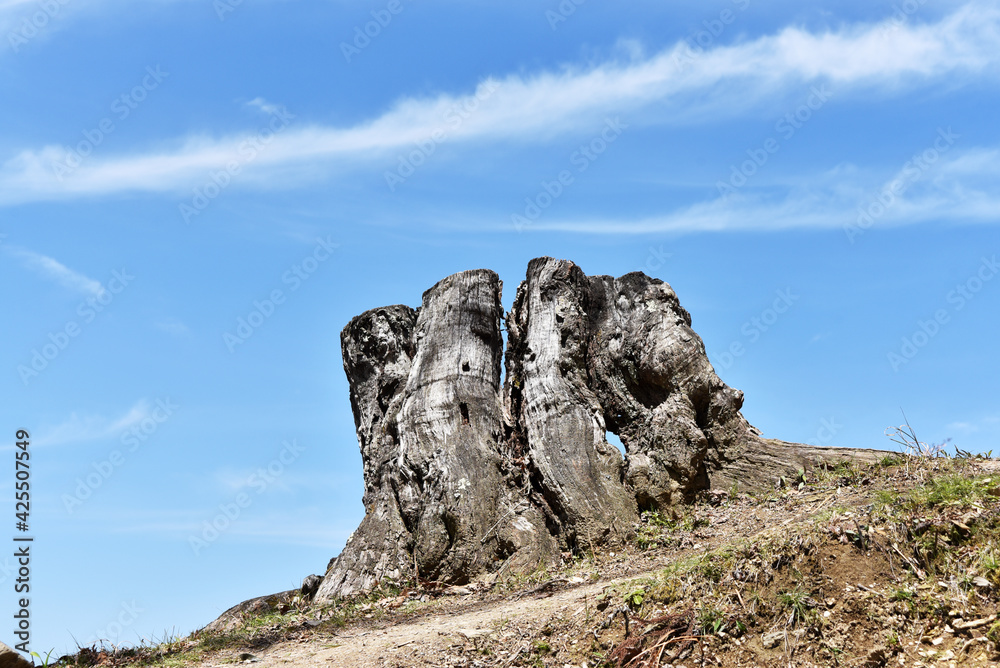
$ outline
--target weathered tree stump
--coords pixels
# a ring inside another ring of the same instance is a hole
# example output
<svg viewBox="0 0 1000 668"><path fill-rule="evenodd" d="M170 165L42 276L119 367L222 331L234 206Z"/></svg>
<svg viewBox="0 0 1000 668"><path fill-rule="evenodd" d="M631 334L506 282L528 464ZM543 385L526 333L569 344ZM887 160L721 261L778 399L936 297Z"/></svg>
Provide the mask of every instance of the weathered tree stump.
<svg viewBox="0 0 1000 668"><path fill-rule="evenodd" d="M502 334L501 281L488 270L466 271L446 278L425 293L420 310L398 305L375 309L354 318L341 334L344 363L364 466L366 517L330 566L315 599L319 601L370 590L381 580L425 579L461 583L501 568L523 571L556 560L560 551L580 552L626 540L641 510L665 510L711 488L758 490L818 464L847 460L874 461L885 454L880 451L814 447L765 439L742 416L743 393L726 386L713 369L689 316L668 284L641 274L588 277L572 262L543 258L532 260L507 319L506 381L501 389ZM618 434L627 450L625 458L606 439L606 431Z"/></svg>

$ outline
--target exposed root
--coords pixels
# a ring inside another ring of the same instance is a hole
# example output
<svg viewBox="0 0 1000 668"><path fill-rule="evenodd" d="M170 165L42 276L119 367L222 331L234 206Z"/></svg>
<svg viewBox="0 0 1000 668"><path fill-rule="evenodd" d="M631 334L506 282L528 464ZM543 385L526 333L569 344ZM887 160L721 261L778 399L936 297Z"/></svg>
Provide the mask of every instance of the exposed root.
<svg viewBox="0 0 1000 668"><path fill-rule="evenodd" d="M611 614L609 622L620 612L624 616L626 627L626 637L621 644L609 653L608 660L617 668L658 668L663 665L671 663L692 647L698 638L694 631L694 615L691 611L663 616L649 620L633 617L633 620L642 630L629 638L629 621L627 609L620 609Z"/></svg>

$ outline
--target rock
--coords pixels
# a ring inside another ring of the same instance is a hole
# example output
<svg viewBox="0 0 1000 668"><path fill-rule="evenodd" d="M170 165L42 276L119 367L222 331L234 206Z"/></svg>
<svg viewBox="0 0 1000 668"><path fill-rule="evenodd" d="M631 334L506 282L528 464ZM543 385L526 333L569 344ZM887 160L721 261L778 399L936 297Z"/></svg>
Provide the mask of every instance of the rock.
<svg viewBox="0 0 1000 668"><path fill-rule="evenodd" d="M303 579L300 591L303 598L307 601L311 601L314 597L323 579L320 575L310 575Z"/></svg>
<svg viewBox="0 0 1000 668"><path fill-rule="evenodd" d="M33 663L23 658L23 656L12 648L1 642L0 643L0 668L31 668Z"/></svg>
<svg viewBox="0 0 1000 668"><path fill-rule="evenodd" d="M210 632L227 632L240 627L247 619L274 611L278 611L281 607L288 606L294 597L299 594L299 590L291 590L280 593L249 599L234 606L226 611L215 620L204 627L203 631Z"/></svg>
<svg viewBox="0 0 1000 668"><path fill-rule="evenodd" d="M493 635L494 631L487 629L459 629L460 634L467 639L474 640Z"/></svg>
<svg viewBox="0 0 1000 668"><path fill-rule="evenodd" d="M876 648L868 654L863 664L862 664L864 668L881 668L887 665L889 657L885 649L883 648Z"/></svg>
<svg viewBox="0 0 1000 668"><path fill-rule="evenodd" d="M963 631L980 628L992 623L997 619L997 615L994 614L984 618L967 621L967 622L956 619L953 623L955 630Z"/></svg>
<svg viewBox="0 0 1000 668"><path fill-rule="evenodd" d="M784 631L777 631L762 635L762 645L764 649L772 649L784 642L786 635Z"/></svg>

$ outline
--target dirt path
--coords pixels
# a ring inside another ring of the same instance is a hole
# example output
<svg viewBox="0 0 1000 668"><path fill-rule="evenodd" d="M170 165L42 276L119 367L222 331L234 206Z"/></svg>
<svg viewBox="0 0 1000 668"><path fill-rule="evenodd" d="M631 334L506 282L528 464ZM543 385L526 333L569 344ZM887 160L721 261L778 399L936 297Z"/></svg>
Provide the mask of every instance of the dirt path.
<svg viewBox="0 0 1000 668"><path fill-rule="evenodd" d="M350 666L354 668L371 668L387 666L445 665L452 650L461 647L474 650L477 640L490 636L518 635L504 632L505 624L516 618L520 626L535 620L541 623L555 616L567 619L595 613L595 598L608 586L628 578L593 583L572 585L567 589L551 593L541 592L498 602L471 602L467 609L441 613L432 613L411 621L381 628L362 630L351 628L325 638L313 637L308 642L292 641L277 644L255 656L263 666ZM512 661L518 648L515 643L506 651Z"/></svg>
<svg viewBox="0 0 1000 668"><path fill-rule="evenodd" d="M694 542L685 547L629 568L619 561L620 577L603 577L596 581L576 583L567 582L557 583L557 591L513 594L501 599L483 600L477 595L439 600L441 610L430 609L419 613L408 621L349 627L334 633L319 633L302 639L281 642L254 654L253 666L348 666L352 668L378 668L400 666L440 666L459 662L468 666L469 652L475 652L487 637L504 647L487 659L483 656L483 665L513 663L518 650L531 650L523 642L521 633L509 623L516 620L517 627L540 629L554 618L574 622L581 622L588 618L595 627L607 615L596 611L597 598L605 590L621 583L653 575L673 559L706 551L737 536L749 538L782 530L792 522L801 522L835 500L844 501L855 495L827 491L797 499L790 507L744 512L715 509L712 529L707 528L695 534ZM206 666L230 665L237 656L220 656Z"/></svg>
<svg viewBox="0 0 1000 668"><path fill-rule="evenodd" d="M862 471L809 488L776 493L771 497L694 508L684 524L646 538L660 543L616 555L612 552L548 573L548 585L531 585L519 592L482 584L423 594L418 590L364 604L345 628L304 628L261 650L261 643L237 644L206 656L196 665L221 668L239 662L259 666L343 666L353 668L508 668L514 664L579 668L624 641L621 617L609 628L599 629L612 610L597 611L602 599L621 606L629 590L652 591L650 580L662 581L665 566L727 546L770 545L782 558L755 559L744 546L740 573L765 578L752 587L730 576L725 585L689 573L674 611L708 602L727 616L740 615L751 631L744 637L702 637L699 657L722 667L784 665L887 666L886 656L903 665L927 666L929 659L961 658L962 665L994 665L995 648L985 636L997 610L989 588L955 594L941 573L926 581L901 569L902 552L858 549L849 533L875 521L866 514L878 489L903 490L916 482L909 472L900 470L872 480ZM809 624L803 624L781 643L766 642L786 613L776 597L783 590L810 592ZM967 524L984 515L981 506L957 517L946 507L937 524L969 531ZM970 621L966 630L934 622L928 606L942 606ZM991 475L1000 471L998 462L978 462L962 469L963 475ZM781 543L782 535L811 537L806 550L801 543ZM651 619L667 610L666 603L641 609ZM739 592L756 595L752 612L739 597ZM926 507L916 519L900 514L902 520L925 521L931 510ZM928 608L914 618L911 608L918 604ZM955 534L958 547L973 538ZM970 544L961 554L970 554L983 546ZM619 591L601 596L612 586ZM969 561L962 572L977 566ZM874 531L884 537L885 526Z"/></svg>

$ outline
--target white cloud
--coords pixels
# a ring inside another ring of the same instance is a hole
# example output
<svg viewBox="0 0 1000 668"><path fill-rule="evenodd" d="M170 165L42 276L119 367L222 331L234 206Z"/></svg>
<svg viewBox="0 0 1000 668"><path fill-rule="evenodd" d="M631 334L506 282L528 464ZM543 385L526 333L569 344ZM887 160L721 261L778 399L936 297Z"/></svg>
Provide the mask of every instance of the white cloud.
<svg viewBox="0 0 1000 668"><path fill-rule="evenodd" d="M975 424L964 422L953 422L946 426L947 429L957 431L966 434L974 433L980 430Z"/></svg>
<svg viewBox="0 0 1000 668"><path fill-rule="evenodd" d="M281 544L340 549L361 518L343 517L331 524L331 519L320 507L297 507L294 511L265 509L258 496L250 494L251 504L243 508L240 515L219 535L218 544L237 542L259 544ZM172 535L185 542L192 536L201 538L205 522L211 521L220 510L216 508L167 510L139 508L108 510L102 509L101 515L89 521L100 524L100 531L129 534ZM213 549L210 543L206 551Z"/></svg>
<svg viewBox="0 0 1000 668"><path fill-rule="evenodd" d="M246 103L247 106L257 109L267 114L275 114L281 112L283 108L282 106L267 102L264 98L258 97Z"/></svg>
<svg viewBox="0 0 1000 668"><path fill-rule="evenodd" d="M620 218L560 219L544 215L523 229L558 230L598 234L645 234L652 233L743 230L779 230L795 228L844 228L848 238L857 238L871 229L939 220L968 223L1000 223L1000 183L995 176L1000 170L1000 149L978 147L943 155L915 180L907 180L905 190L885 199L889 204L880 210L875 203L888 186L899 178L899 173L881 179L850 166L841 166L824 174L816 174L793 185L769 186L764 193L749 187L728 196L695 203L663 214L636 219ZM863 210L881 212L867 219L861 217Z"/></svg>
<svg viewBox="0 0 1000 668"><path fill-rule="evenodd" d="M888 32L878 24L862 24L820 33L792 27L750 41L713 48L691 58L685 42L643 60L639 55L628 62L612 61L587 68L574 67L483 82L474 94L402 99L383 115L348 128L300 124L280 132L242 171L244 182L267 179L283 168L304 165L348 169L363 161L387 158L442 129L450 142L529 140L589 128L607 115L629 114L648 122L675 123L704 122L743 113L766 100L776 100L809 84L831 83L841 98L852 90L870 95L888 95L929 83L953 86L996 69L1000 56L1000 10L973 2L935 23L903 26ZM203 183L211 172L238 158L246 135L215 138L200 136L175 141L173 150L101 158L94 156L63 180L55 176L51 163L65 158L64 149L54 146L22 151L0 167L0 204L132 191L169 192ZM466 118L448 113L458 106L476 107ZM274 106L257 97L249 105L276 110Z"/></svg>
<svg viewBox="0 0 1000 668"><path fill-rule="evenodd" d="M179 320L168 318L155 321L154 326L158 329L176 337L188 337L192 335L189 327Z"/></svg>
<svg viewBox="0 0 1000 668"><path fill-rule="evenodd" d="M35 440L36 445L48 446L87 442L112 437L117 437L133 426L152 416L151 406L147 400L140 400L126 412L118 417L110 418L101 415L72 413L65 422L40 428L39 433Z"/></svg>
<svg viewBox="0 0 1000 668"><path fill-rule="evenodd" d="M310 492L320 492L333 486L350 484L349 476L336 473L332 474L325 472L293 471L291 467L284 467L279 475L269 475L266 470L268 462L257 468L234 469L230 468L220 469L212 473L215 488L222 494L229 496L243 491L255 493L278 491L283 494Z"/></svg>
<svg viewBox="0 0 1000 668"><path fill-rule="evenodd" d="M52 258L29 250L14 246L5 246L7 252L21 260L24 265L44 277L52 280L69 289L94 297L100 297L105 290L101 283L69 268Z"/></svg>

